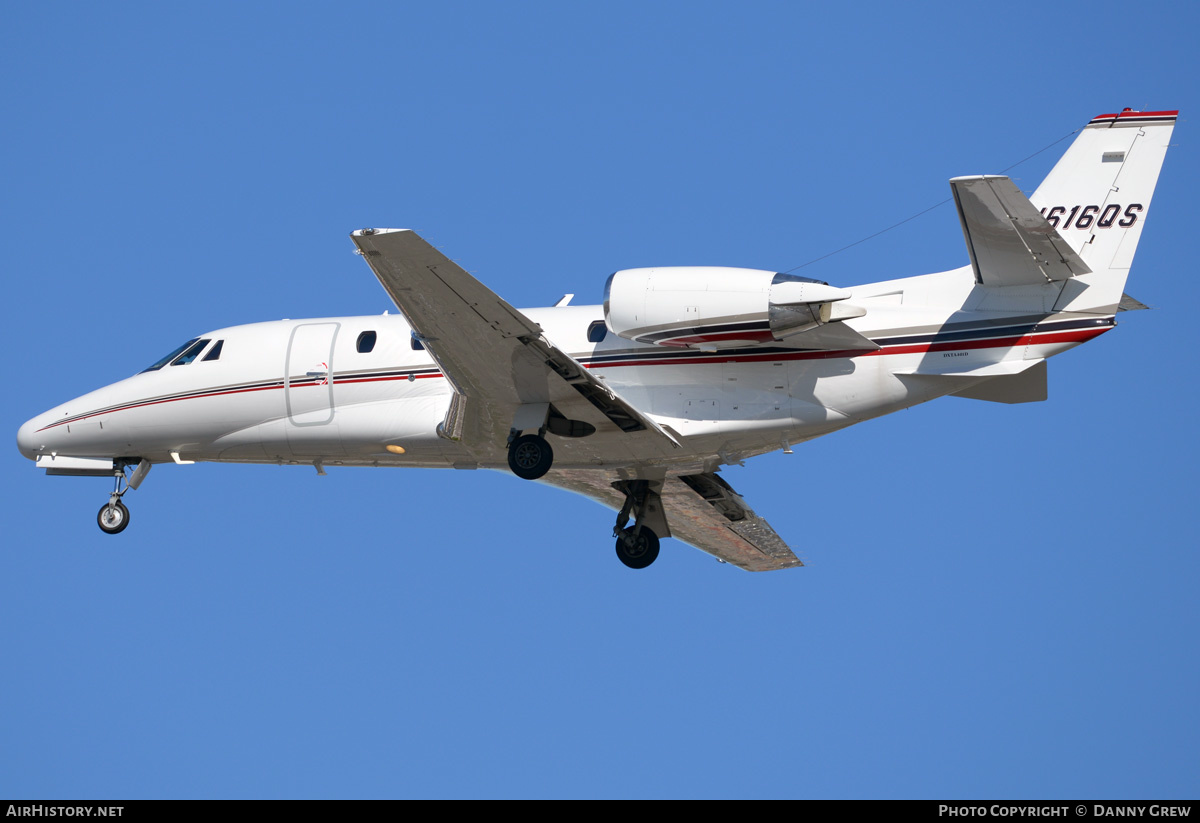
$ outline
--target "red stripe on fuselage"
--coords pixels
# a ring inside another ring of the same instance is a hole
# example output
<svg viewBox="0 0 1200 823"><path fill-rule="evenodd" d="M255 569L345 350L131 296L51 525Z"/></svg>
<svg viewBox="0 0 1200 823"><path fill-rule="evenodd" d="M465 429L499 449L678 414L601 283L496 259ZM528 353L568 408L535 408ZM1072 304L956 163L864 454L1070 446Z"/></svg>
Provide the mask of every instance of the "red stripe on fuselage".
<svg viewBox="0 0 1200 823"><path fill-rule="evenodd" d="M186 396L144 401L109 409L92 412L54 423L39 430L44 431L63 425L67 425L101 415L174 402L269 390L284 389L284 384L273 385L190 394ZM333 379L334 385L398 380L407 382L410 378L406 374L401 376L355 379ZM302 385L292 385L292 389L322 386L326 383L307 383ZM442 377L441 373L415 375L415 379L420 379Z"/></svg>
<svg viewBox="0 0 1200 823"><path fill-rule="evenodd" d="M739 354L735 350L702 357L661 359L650 358L628 361L582 364L589 369L605 369L630 366L693 365L734 362L747 363L866 357L989 348L1008 348L1038 344L1086 342L1114 327L1109 326L1101 328L1041 333L1035 332L1011 337L937 343L890 345L876 351L847 350L839 351L799 351L791 353ZM41 432L101 415L181 401L279 389L286 387L281 383L274 385L222 390L171 398L143 401L111 409L92 412L54 423L37 431ZM394 376L341 379L333 378L333 385L410 380L408 374ZM442 373L414 374L414 379L442 378ZM292 389L324 385L309 383Z"/></svg>
<svg viewBox="0 0 1200 823"><path fill-rule="evenodd" d="M1085 342L1109 330L1112 326L1104 328L1028 334L1004 338L905 345L901 344L888 346L876 351L847 350L835 351L800 351L792 353L752 354L719 353L705 357L664 359L648 359L610 363L587 364L587 368L602 369L629 366L708 364L732 362L777 362L787 360L807 360L849 358L989 348L1010 348L1023 345L1068 342Z"/></svg>

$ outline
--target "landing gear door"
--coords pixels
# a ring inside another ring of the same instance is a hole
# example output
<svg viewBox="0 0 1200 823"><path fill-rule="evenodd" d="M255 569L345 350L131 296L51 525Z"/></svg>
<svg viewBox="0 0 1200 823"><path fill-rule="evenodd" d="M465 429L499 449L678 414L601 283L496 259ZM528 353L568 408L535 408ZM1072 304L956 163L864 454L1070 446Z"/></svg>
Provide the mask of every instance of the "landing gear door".
<svg viewBox="0 0 1200 823"><path fill-rule="evenodd" d="M285 374L285 398L288 420L293 426L320 426L330 423L334 417L333 394L333 349L340 323L308 323L296 326L292 332L287 351Z"/></svg>

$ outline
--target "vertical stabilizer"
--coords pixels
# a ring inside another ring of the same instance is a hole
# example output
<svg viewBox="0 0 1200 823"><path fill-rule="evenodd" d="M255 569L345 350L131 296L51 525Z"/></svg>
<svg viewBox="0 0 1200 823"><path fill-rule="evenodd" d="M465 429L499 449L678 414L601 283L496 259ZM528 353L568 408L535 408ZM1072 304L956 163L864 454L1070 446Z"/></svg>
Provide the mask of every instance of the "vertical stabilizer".
<svg viewBox="0 0 1200 823"><path fill-rule="evenodd" d="M1103 114L1091 120L1030 199L1092 271L1067 281L1054 309L1058 311L1074 311L1112 314L1117 310L1178 112L1174 111L1138 112L1127 109L1117 114Z"/></svg>

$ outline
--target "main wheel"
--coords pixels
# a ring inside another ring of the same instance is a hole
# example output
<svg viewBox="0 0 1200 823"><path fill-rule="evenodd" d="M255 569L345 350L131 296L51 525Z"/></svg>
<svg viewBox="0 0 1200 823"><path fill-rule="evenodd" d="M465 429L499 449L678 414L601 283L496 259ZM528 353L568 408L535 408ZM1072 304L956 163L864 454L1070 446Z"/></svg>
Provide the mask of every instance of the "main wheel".
<svg viewBox="0 0 1200 823"><path fill-rule="evenodd" d="M549 443L539 435L524 435L514 440L509 449L508 460L510 468L514 474L523 479L534 480L542 477L550 470L553 460L553 452Z"/></svg>
<svg viewBox="0 0 1200 823"><path fill-rule="evenodd" d="M100 528L107 534L118 534L126 528L129 522L130 514L127 508L122 502L118 501L115 505L105 504L98 512L97 521Z"/></svg>
<svg viewBox="0 0 1200 823"><path fill-rule="evenodd" d="M629 527L616 539L616 553L621 562L629 568L638 569L645 568L652 564L659 554L659 537L651 530L643 526L635 538L635 527Z"/></svg>

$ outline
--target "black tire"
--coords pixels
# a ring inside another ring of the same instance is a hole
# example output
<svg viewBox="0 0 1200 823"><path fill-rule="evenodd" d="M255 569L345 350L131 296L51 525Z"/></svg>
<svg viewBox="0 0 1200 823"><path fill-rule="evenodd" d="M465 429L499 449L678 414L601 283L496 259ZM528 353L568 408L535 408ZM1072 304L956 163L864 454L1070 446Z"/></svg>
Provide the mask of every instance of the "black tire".
<svg viewBox="0 0 1200 823"><path fill-rule="evenodd" d="M644 569L653 563L659 554L659 537L651 530L643 526L635 539L634 534L634 527L629 527L616 539L616 553L621 562L628 567L634 569Z"/></svg>
<svg viewBox="0 0 1200 823"><path fill-rule="evenodd" d="M549 443L539 435L524 435L514 440L509 449L508 460L510 468L514 474L523 479L534 480L541 478L550 470L553 460L553 452Z"/></svg>
<svg viewBox="0 0 1200 823"><path fill-rule="evenodd" d="M117 534L123 531L128 525L130 517L128 509L122 502L118 501L114 507L107 503L99 510L97 517L98 526L107 534Z"/></svg>

